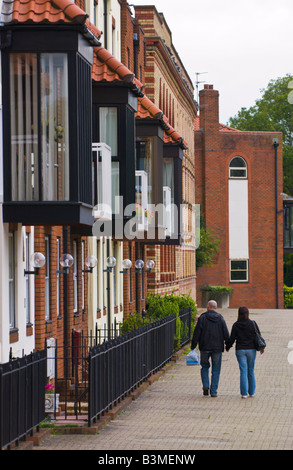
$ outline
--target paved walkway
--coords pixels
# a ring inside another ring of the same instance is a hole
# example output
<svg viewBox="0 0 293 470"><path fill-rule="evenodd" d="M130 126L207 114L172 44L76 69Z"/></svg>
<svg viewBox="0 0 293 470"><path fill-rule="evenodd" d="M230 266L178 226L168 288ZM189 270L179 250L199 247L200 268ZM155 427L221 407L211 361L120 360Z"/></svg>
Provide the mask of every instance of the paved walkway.
<svg viewBox="0 0 293 470"><path fill-rule="evenodd" d="M239 371L234 348L223 354L222 370L217 398L203 397L199 366L186 366L184 355L141 395L96 435L50 435L35 449L44 450L124 450L167 451L222 450L293 450L293 310L253 310L250 317L256 320L267 343L266 352L261 356L258 352L255 369L257 390L255 397L244 400L240 398L239 383ZM236 319L236 310L218 310L225 317L229 330Z"/></svg>

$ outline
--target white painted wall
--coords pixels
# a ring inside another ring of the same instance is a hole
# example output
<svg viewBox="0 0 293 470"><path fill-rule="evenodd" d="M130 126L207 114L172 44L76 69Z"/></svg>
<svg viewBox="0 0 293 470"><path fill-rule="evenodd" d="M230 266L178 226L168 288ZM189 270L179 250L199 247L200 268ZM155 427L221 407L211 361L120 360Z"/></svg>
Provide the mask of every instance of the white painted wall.
<svg viewBox="0 0 293 470"><path fill-rule="evenodd" d="M107 49L113 56L119 60L121 60L121 8L118 0L107 0ZM94 12L94 0L86 0L86 11L89 15L89 18L92 23L96 25L99 30L103 32L100 40L104 48L105 46L105 20L104 15L105 7L104 9L105 1L103 0L99 0L95 13ZM112 24L112 18L116 19L115 20L115 28L113 31Z"/></svg>
<svg viewBox="0 0 293 470"><path fill-rule="evenodd" d="M98 260L98 264L96 268L93 269L93 273L88 275L88 323L89 333L95 334L96 325L97 323L99 329L108 328L108 313L107 302L108 298L107 283L107 273L103 272L106 268L107 250L107 245L106 238L102 237L98 239L95 237L88 237L88 254L96 256ZM115 256L117 262L115 270L116 280L116 302L118 306L123 305L123 276L120 272L122 269L122 264L123 246L121 242L116 243L116 249L114 254L114 242L110 239L110 256ZM119 313L114 315L114 290L113 275L111 272L110 277L110 320L111 326L114 322L114 317L120 324L123 320L123 314L119 308ZM101 318L97 318L97 313L98 309L102 312ZM104 307L106 307L107 315L103 315Z"/></svg>
<svg viewBox="0 0 293 470"><path fill-rule="evenodd" d="M1 208L0 235L0 291L2 295L0 297L0 363L8 362L10 349L11 347L13 358L21 357L25 354L29 354L34 351L35 345L34 326L34 275L30 280L31 322L33 326L33 334L27 337L26 308L26 283L24 273L26 266L25 231L25 227L19 224L15 233L15 327L18 331L18 341L10 344L9 306L9 225L2 222L2 206ZM32 226L30 240L30 252L33 253L34 249L34 230Z"/></svg>
<svg viewBox="0 0 293 470"><path fill-rule="evenodd" d="M229 259L248 259L249 257L248 223L248 180L234 179L230 179L229 182Z"/></svg>

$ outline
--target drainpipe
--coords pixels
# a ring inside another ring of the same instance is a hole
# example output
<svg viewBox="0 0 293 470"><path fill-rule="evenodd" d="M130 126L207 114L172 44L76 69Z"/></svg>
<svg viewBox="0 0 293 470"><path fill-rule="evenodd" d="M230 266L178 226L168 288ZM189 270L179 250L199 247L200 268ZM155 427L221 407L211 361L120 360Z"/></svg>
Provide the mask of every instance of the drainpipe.
<svg viewBox="0 0 293 470"><path fill-rule="evenodd" d="M276 307L278 310L279 306L279 300L278 283L279 279L278 272L278 213L282 211L278 211L278 168L277 170L278 162L278 145L279 147L278 139L273 139L273 143L275 150L275 247L276 247L275 251L276 271Z"/></svg>
<svg viewBox="0 0 293 470"><path fill-rule="evenodd" d="M110 272L108 269L107 274L107 289L106 287L107 293L107 317L108 335L108 340L112 339L111 338L111 307L110 284ZM107 257L111 256L110 255L110 240L111 239L107 238Z"/></svg>
<svg viewBox="0 0 293 470"><path fill-rule="evenodd" d="M138 34L134 32L133 37L134 55L134 73L137 78L138 76L138 64L137 66L138 60L138 56L137 58L139 42L138 38Z"/></svg>

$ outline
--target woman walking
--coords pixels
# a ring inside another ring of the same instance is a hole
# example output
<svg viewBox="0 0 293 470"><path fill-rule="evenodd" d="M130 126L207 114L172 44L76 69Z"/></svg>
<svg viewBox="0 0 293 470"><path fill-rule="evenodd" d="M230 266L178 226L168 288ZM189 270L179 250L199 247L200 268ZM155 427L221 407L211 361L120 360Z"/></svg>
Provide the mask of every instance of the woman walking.
<svg viewBox="0 0 293 470"><path fill-rule="evenodd" d="M237 321L233 324L230 337L226 344L226 350L228 351L233 345L236 340L236 355L240 371L240 392L243 399L247 398L249 396L254 397L256 387L254 369L256 354L254 339L255 337L255 328L260 333L258 325L253 321L249 319L249 311L247 307L244 306L239 308ZM264 350L261 350L260 353L263 354Z"/></svg>

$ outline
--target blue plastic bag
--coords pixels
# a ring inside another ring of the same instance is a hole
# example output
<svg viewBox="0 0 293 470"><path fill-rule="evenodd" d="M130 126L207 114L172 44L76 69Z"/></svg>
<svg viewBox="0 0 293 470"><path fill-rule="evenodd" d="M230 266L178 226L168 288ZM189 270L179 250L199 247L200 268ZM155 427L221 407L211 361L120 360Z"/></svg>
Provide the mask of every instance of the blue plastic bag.
<svg viewBox="0 0 293 470"><path fill-rule="evenodd" d="M191 350L189 354L187 355L186 360L186 365L199 365L199 358L197 352L195 350Z"/></svg>

